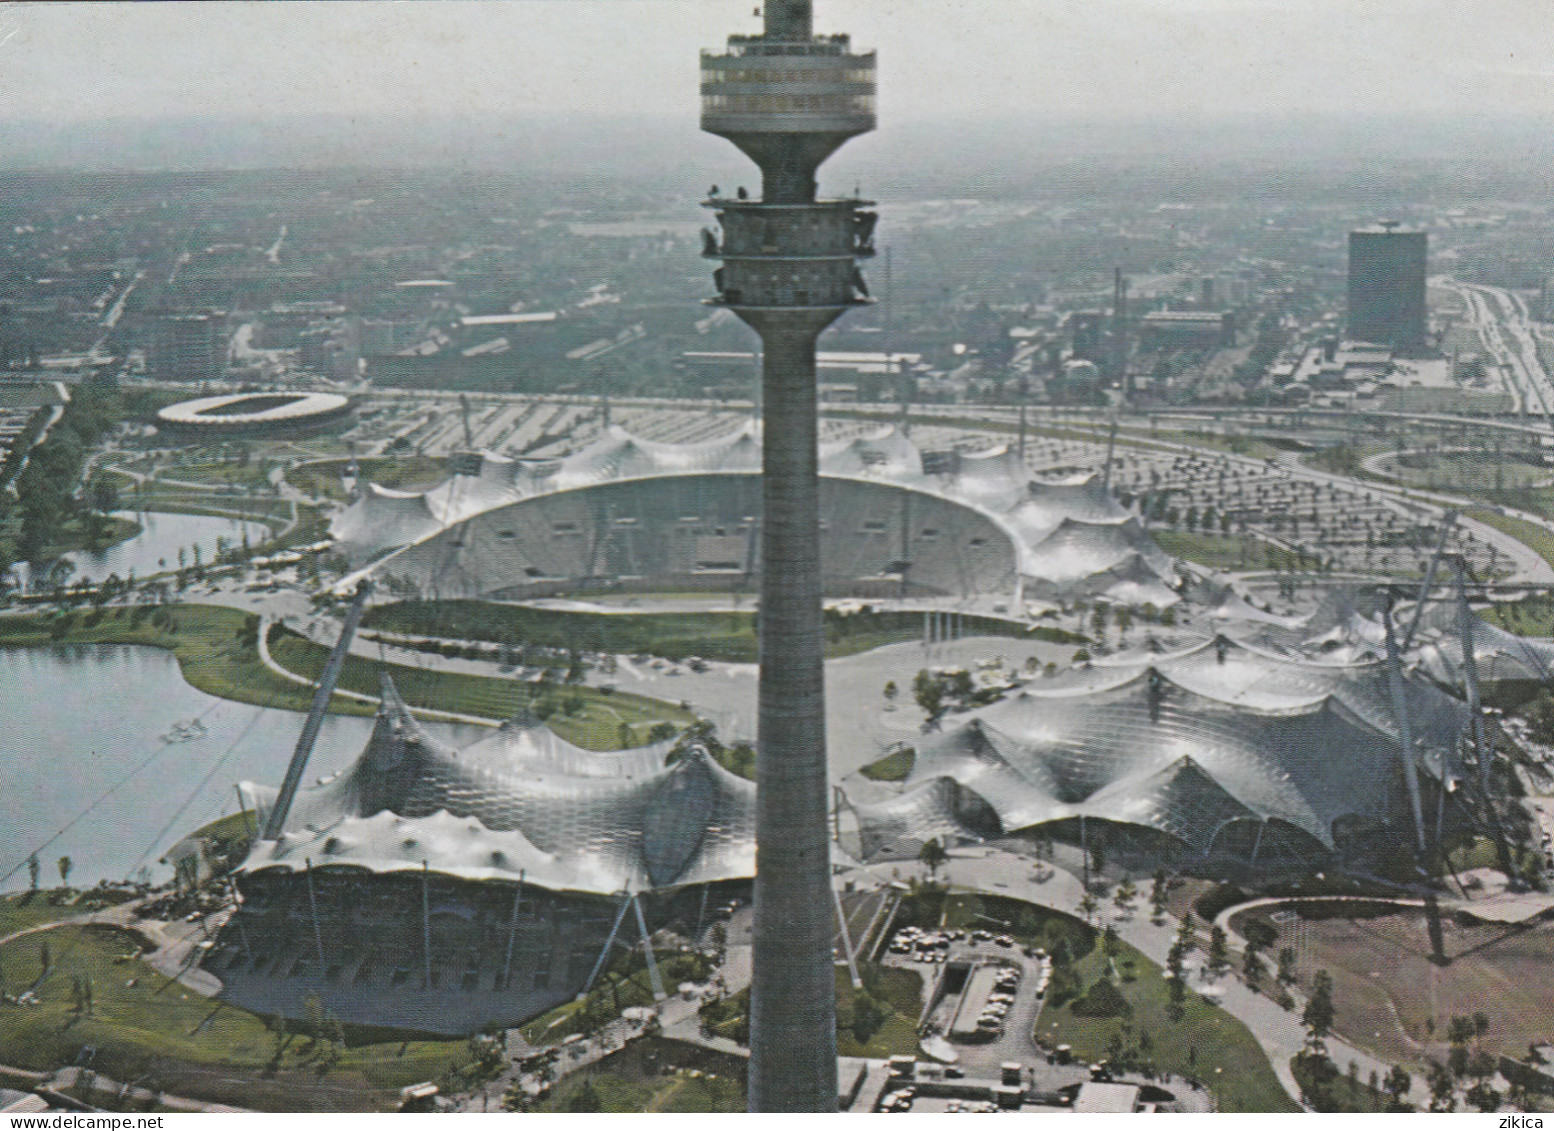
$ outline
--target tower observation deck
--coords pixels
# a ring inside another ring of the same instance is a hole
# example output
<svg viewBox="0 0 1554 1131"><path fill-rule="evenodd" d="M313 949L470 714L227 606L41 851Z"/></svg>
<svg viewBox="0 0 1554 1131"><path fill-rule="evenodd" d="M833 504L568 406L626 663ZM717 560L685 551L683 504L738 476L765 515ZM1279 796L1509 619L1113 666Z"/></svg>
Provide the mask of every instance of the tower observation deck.
<svg viewBox="0 0 1554 1131"><path fill-rule="evenodd" d="M872 255L875 215L861 198L817 199L816 170L845 141L874 128L875 56L852 54L847 36L815 36L810 0L766 0L763 35L730 37L726 53L701 55L702 129L732 141L761 168L761 198L714 196L707 203L721 229L704 233L705 255L723 261L714 273L715 304L729 307L763 338L763 491L757 809L749 1107L752 1111L835 1111L837 1095L834 965L826 751L817 459L816 342L820 332L849 308L870 301L858 261Z"/></svg>

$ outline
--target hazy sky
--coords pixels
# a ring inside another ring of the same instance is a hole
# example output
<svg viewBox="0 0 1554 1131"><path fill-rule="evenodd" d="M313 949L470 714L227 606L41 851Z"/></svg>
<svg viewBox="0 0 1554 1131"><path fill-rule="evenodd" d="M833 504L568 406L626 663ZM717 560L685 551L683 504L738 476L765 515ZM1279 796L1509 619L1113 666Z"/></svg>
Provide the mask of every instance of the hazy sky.
<svg viewBox="0 0 1554 1131"><path fill-rule="evenodd" d="M0 112L6 119L63 123L113 117L432 114L694 114L697 49L717 46L730 31L756 31L752 0L451 0L272 3L15 3L0 7ZM1554 106L1554 4L1549 0L816 0L818 29L850 31L857 47L879 49L881 122L1011 115L1070 117L1362 112L1495 117L1550 113Z"/></svg>

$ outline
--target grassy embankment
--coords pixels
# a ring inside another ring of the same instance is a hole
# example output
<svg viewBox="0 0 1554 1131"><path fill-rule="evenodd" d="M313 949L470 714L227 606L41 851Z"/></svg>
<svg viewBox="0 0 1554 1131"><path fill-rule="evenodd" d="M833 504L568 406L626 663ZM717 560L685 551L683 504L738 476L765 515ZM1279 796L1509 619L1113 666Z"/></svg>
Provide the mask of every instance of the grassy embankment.
<svg viewBox="0 0 1554 1131"><path fill-rule="evenodd" d="M441 602L404 602L373 607L363 619L364 627L404 634L628 654L645 653L676 660L692 656L730 662L754 662L757 658L756 616L749 612L592 613L473 601L454 600ZM888 644L921 639L922 614L892 611L826 615L827 656L833 658L855 654ZM1083 644L1084 638L1046 626L1029 628L991 617L966 616L963 621L963 632Z"/></svg>
<svg viewBox="0 0 1554 1131"><path fill-rule="evenodd" d="M28 1069L46 1069L74 1062L81 1047L96 1046L95 1070L122 1082L152 1075L159 1086L177 1094L269 1110L381 1110L394 1105L400 1086L439 1076L472 1059L465 1041L419 1040L347 1044L332 1065L327 1043L297 1034L279 1039L257 1015L207 999L172 982L133 955L143 946L139 935L116 927L67 925L14 940L0 949L9 987L31 987L42 1004L26 1007L0 1005L0 1062ZM92 1012L77 1009L74 992L77 977L91 984ZM49 947L50 972L40 980L42 945Z"/></svg>
<svg viewBox="0 0 1554 1131"><path fill-rule="evenodd" d="M306 711L311 703L311 690L281 678L260 664L254 640L258 617L227 607L196 605L113 607L98 611L0 615L0 647L94 644L124 644L152 646L172 651L185 681L203 692L234 701ZM370 714L373 708L335 696L330 709L338 713Z"/></svg>
<svg viewBox="0 0 1554 1131"><path fill-rule="evenodd" d="M744 1083L735 1077L707 1073L699 1070L693 1075L687 1071L676 1071L655 1076L627 1077L610 1072L593 1073L567 1078L552 1094L529 1110L536 1113L575 1112L597 1112L602 1114L671 1113L745 1113L747 1102Z"/></svg>
<svg viewBox="0 0 1554 1131"><path fill-rule="evenodd" d="M60 898L61 892L41 889L37 891L20 892L0 897L0 938L41 924L55 922L85 913L84 901L65 901Z"/></svg>
<svg viewBox="0 0 1554 1131"><path fill-rule="evenodd" d="M915 749L908 747L903 747L863 767L859 772L870 780L886 782L900 782L909 777L915 764Z"/></svg>
<svg viewBox="0 0 1554 1131"><path fill-rule="evenodd" d="M923 1007L923 983L921 975L911 970L859 962L859 967L863 988L855 990L846 967L836 967L837 1050L839 1055L875 1058L914 1054L918 1045L917 1023ZM748 1039L749 989L745 989L726 999L702 1007L703 1031L745 1043Z"/></svg>
<svg viewBox="0 0 1554 1131"><path fill-rule="evenodd" d="M1215 569L1253 569L1270 568L1269 561L1294 563L1295 555L1245 535L1153 529L1149 533L1163 550L1174 557Z"/></svg>
<svg viewBox="0 0 1554 1131"><path fill-rule="evenodd" d="M343 665L338 688L375 696L380 692L379 672L388 671L406 704L496 720L507 719L548 700L557 708L546 720L549 726L568 741L588 749L603 751L644 744L653 725L665 721L680 729L695 721L694 713L662 701L627 693L607 692L591 687L555 685L546 689L521 681L379 663L351 655ZM271 657L282 667L314 681L321 675L329 650L287 629L273 631L270 642Z"/></svg>
<svg viewBox="0 0 1554 1131"><path fill-rule="evenodd" d="M144 511L225 517L263 523L277 531L290 521L292 510L290 502L272 497L182 487L154 480L141 483L118 471L107 469L99 473L113 480L120 493L120 508L130 511ZM310 508L303 506L298 509L306 514Z"/></svg>
<svg viewBox="0 0 1554 1131"><path fill-rule="evenodd" d="M1554 565L1554 534L1542 527L1518 518L1498 513L1488 508L1474 508L1464 512L1467 517L1480 521L1517 539L1532 549L1548 562Z"/></svg>
<svg viewBox="0 0 1554 1131"><path fill-rule="evenodd" d="M362 482L371 482L386 488L409 491L428 489L448 479L449 470L445 459L416 455L408 455L402 458L386 457L365 458L358 461L358 468ZM350 461L341 458L307 463L287 472L287 481L299 490L316 497L324 497L341 502L345 502L345 493L341 485L341 477Z"/></svg>
<svg viewBox="0 0 1554 1131"><path fill-rule="evenodd" d="M1132 973L1132 981L1125 976L1116 983L1128 1007L1122 1015L1111 1017L1083 1017L1073 1011L1079 999L1043 1011L1038 1021L1038 1034L1048 1045L1071 1044L1080 1059L1093 1060L1106 1056L1115 1038L1137 1042L1140 1034L1149 1033L1154 1061L1159 1070L1196 1078L1214 1093L1217 1109L1223 1112L1292 1112L1300 1109L1282 1088L1259 1044L1239 1020L1195 993L1187 993L1179 1020L1169 1014L1169 983L1158 966L1128 944L1121 943L1115 960L1109 960L1099 946L1075 965L1081 985L1089 988L1113 966Z"/></svg>
<svg viewBox="0 0 1554 1131"><path fill-rule="evenodd" d="M54 539L44 552L43 561L51 560L73 551L99 552L139 533L142 528L138 522L114 516L109 516L100 520L99 528L94 532L84 520L78 518L68 519L58 528Z"/></svg>
<svg viewBox="0 0 1554 1131"><path fill-rule="evenodd" d="M704 1113L742 1113L745 1109L745 1083L748 1064L740 1057L675 1040L647 1036L564 1078L546 1098L523 1110L537 1113L566 1112L632 1113L647 1112Z"/></svg>
<svg viewBox="0 0 1554 1131"><path fill-rule="evenodd" d="M654 1000L650 977L644 957L634 951L620 955L601 974L588 995L559 1005L526 1023L521 1030L525 1039L534 1046L555 1045L574 1034L586 1034L619 1017L623 1009L652 1005ZM655 947L655 957L664 984L671 988L683 982L704 982L714 971L713 961L701 955L662 950Z"/></svg>

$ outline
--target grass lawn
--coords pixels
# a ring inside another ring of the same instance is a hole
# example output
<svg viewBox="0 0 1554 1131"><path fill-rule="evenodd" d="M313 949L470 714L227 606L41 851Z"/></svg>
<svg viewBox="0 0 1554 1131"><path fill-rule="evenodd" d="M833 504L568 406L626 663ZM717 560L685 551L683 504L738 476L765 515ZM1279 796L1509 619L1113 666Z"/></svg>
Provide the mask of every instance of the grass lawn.
<svg viewBox="0 0 1554 1131"><path fill-rule="evenodd" d="M437 602L403 602L370 608L362 621L365 627L406 634L626 654L645 653L677 660L692 656L731 662L754 662L757 658L755 619L751 612L593 613L464 600ZM828 612L826 619L827 655L834 658L921 637L922 614L909 612L861 612L843 616ZM993 617L964 617L964 632L1079 642L1082 638L1047 627L1029 629Z"/></svg>
<svg viewBox="0 0 1554 1131"><path fill-rule="evenodd" d="M85 550L99 551L138 534L142 528L138 522L110 515L102 521L102 528L98 538L94 542L82 519L71 519L61 524L57 531L55 540L44 552L45 561L72 551Z"/></svg>
<svg viewBox="0 0 1554 1131"><path fill-rule="evenodd" d="M1532 549L1548 562L1554 565L1554 534L1541 527L1517 518L1497 513L1487 508L1473 508L1463 512L1468 516L1512 536Z"/></svg>
<svg viewBox="0 0 1554 1131"><path fill-rule="evenodd" d="M397 490L421 490L435 486L449 477L448 463L445 459L415 455L397 459L390 457L365 458L357 462L362 481ZM340 479L350 460L336 459L306 464L287 472L287 482L302 492L343 502L346 498Z"/></svg>
<svg viewBox="0 0 1554 1131"><path fill-rule="evenodd" d="M1538 595L1515 603L1495 604L1486 609L1478 610L1478 614L1487 622L1515 634L1541 637L1554 635L1554 602L1544 596Z"/></svg>
<svg viewBox="0 0 1554 1131"><path fill-rule="evenodd" d="M1173 556L1212 568L1229 570L1262 568L1267 560L1259 550L1264 544L1257 539L1246 536L1156 529L1150 533L1162 549Z"/></svg>
<svg viewBox="0 0 1554 1131"><path fill-rule="evenodd" d="M584 686L556 686L546 690L522 681L380 663L352 655L344 663L338 687L373 696L380 694L380 671L388 671L406 704L496 720L508 719L549 696L560 708L548 717L547 724L567 741L591 750L610 750L645 744L653 724L666 721L681 729L695 721L695 714L666 702L622 692L608 693ZM312 680L320 678L329 650L287 629L273 632L270 642L271 657L282 667ZM565 714L565 704L575 699L580 707L574 715Z"/></svg>
<svg viewBox="0 0 1554 1131"><path fill-rule="evenodd" d="M910 774L915 763L915 751L909 747L903 747L863 767L860 771L864 777L877 781L894 782L904 781Z"/></svg>
<svg viewBox="0 0 1554 1131"><path fill-rule="evenodd" d="M641 1079L631 1079L606 1072L565 1080L553 1094L530 1110L542 1113L566 1112L633 1113L656 1112L691 1113L743 1113L746 1109L745 1088L739 1080L722 1076L694 1075L679 1069L671 1074Z"/></svg>
<svg viewBox="0 0 1554 1131"><path fill-rule="evenodd" d="M744 1113L747 1064L742 1058L669 1039L646 1036L562 1080L547 1097L525 1110L544 1113L562 1112L634 1113L639 1112Z"/></svg>
<svg viewBox="0 0 1554 1131"><path fill-rule="evenodd" d="M1391 1097L1378 1089L1370 1088L1368 1081L1347 1075L1347 1066L1334 1065L1330 1068L1321 1069L1320 1062L1314 1063L1302 1055L1292 1059L1291 1070L1311 1105L1321 1112L1376 1114L1415 1111L1411 1105L1394 1106Z"/></svg>
<svg viewBox="0 0 1554 1131"><path fill-rule="evenodd" d="M204 461L185 464L164 464L157 473L169 480L218 486L231 486L260 488L268 486L268 468L260 461L251 459L245 464L235 461L230 462Z"/></svg>
<svg viewBox="0 0 1554 1131"><path fill-rule="evenodd" d="M877 1058L914 1054L918 1046L917 1024L923 1008L923 981L916 971L862 962L858 963L863 989L854 989L847 966L835 966L838 1055ZM726 999L703 1006L702 1021L705 1031L743 1043L746 1039L750 992L748 988ZM871 1000L864 1004L865 1017L856 1016L861 996Z"/></svg>
<svg viewBox="0 0 1554 1131"><path fill-rule="evenodd" d="M1168 983L1158 966L1123 942L1115 961L1123 969L1130 963L1135 979L1117 983L1131 1010L1123 1017L1080 1017L1073 1012L1074 1002L1044 1010L1037 1021L1037 1035L1049 1046L1065 1043L1072 1045L1078 1058L1093 1061L1105 1057L1115 1035L1127 1043L1136 1043L1147 1032L1153 1049L1149 1054L1158 1070L1198 1078L1213 1092L1218 1110L1225 1112L1292 1112L1300 1110L1281 1086L1260 1046L1240 1020L1189 991L1180 1021L1168 1015ZM1107 971L1108 961L1099 946L1074 964L1081 984L1088 989Z"/></svg>
<svg viewBox="0 0 1554 1131"><path fill-rule="evenodd" d="M0 937L43 923L56 921L84 913L85 909L80 902L70 906L52 903L50 899L52 892L46 888L35 892L22 892L0 897Z"/></svg>
<svg viewBox="0 0 1554 1131"><path fill-rule="evenodd" d="M890 1012L878 1029L860 1042L851 1026L857 990L853 987L847 967L836 967L838 1055L877 1058L915 1054L918 1044L917 1023L923 1008L923 980L918 972L902 968L877 966L859 963L864 985L863 992L888 1005Z"/></svg>
<svg viewBox="0 0 1554 1131"><path fill-rule="evenodd" d="M1530 488L1548 482L1550 470L1504 454L1497 464L1491 452L1450 452L1414 455L1382 462L1381 468L1406 486L1492 499L1500 492Z"/></svg>
<svg viewBox="0 0 1554 1131"><path fill-rule="evenodd" d="M251 636L258 619L237 609L190 604L159 607L116 607L95 611L0 616L0 646L41 646L61 644L139 644L172 650L186 682L212 695L241 702L306 711L311 703L311 690L278 677L261 664ZM338 713L371 715L373 707L336 697L330 707Z"/></svg>
<svg viewBox="0 0 1554 1131"><path fill-rule="evenodd" d="M26 986L40 974L40 945L47 941L53 965L51 974L33 989L42 1005L31 1007L0 1006L0 1061L23 1068L44 1069L74 1062L82 1046L96 1045L95 1070L118 1080L133 1080L151 1073L163 1088L178 1094L273 1110L372 1110L394 1106L400 1086L435 1077L471 1059L466 1041L394 1041L348 1046L333 1067L325 1067L308 1037L293 1035L276 1061L276 1039L258 1016L203 997L168 980L139 959L128 958L139 946L138 936L116 927L66 926L0 946L9 986ZM93 1015L78 1015L71 994L76 976L91 980Z"/></svg>

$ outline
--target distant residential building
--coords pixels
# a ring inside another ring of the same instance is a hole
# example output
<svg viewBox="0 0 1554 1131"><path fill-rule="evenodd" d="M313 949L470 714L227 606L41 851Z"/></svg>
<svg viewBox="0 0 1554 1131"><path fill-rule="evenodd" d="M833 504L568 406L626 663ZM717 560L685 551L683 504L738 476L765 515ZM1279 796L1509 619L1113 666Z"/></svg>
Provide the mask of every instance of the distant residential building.
<svg viewBox="0 0 1554 1131"><path fill-rule="evenodd" d="M1234 319L1229 313L1220 311L1155 311L1144 315L1139 324L1141 339L1146 346L1158 345L1162 340L1203 345L1229 344L1234 335Z"/></svg>
<svg viewBox="0 0 1554 1131"><path fill-rule="evenodd" d="M1427 235L1424 231L1402 230L1392 221L1349 233L1348 288L1348 337L1411 351L1422 349L1426 341L1426 316Z"/></svg>
<svg viewBox="0 0 1554 1131"><path fill-rule="evenodd" d="M158 315L153 323L147 355L148 375L155 379L196 382L219 378L226 366L227 344L224 318L209 313L180 313Z"/></svg>
<svg viewBox="0 0 1554 1131"><path fill-rule="evenodd" d="M1099 311L1075 311L1070 315L1067 323L1070 335L1072 356L1077 359L1098 362L1103 361L1106 320L1106 313Z"/></svg>

